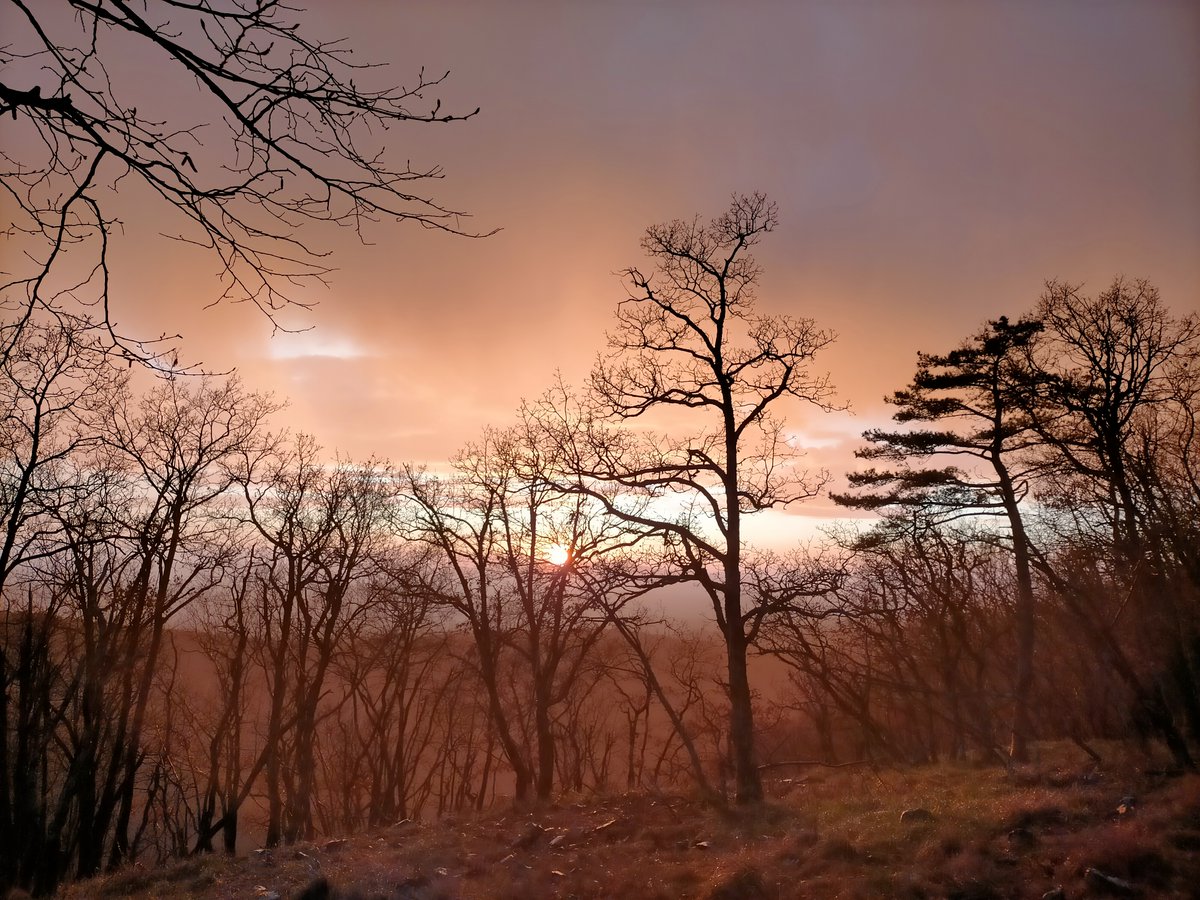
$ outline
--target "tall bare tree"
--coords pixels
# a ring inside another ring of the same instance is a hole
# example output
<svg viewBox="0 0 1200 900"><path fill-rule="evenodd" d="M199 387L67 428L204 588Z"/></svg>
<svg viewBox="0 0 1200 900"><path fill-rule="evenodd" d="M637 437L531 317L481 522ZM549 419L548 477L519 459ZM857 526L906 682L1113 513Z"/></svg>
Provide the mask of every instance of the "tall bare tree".
<svg viewBox="0 0 1200 900"><path fill-rule="evenodd" d="M1196 398L1200 381L1200 319L1195 315L1173 316L1151 283L1118 277L1107 289L1088 297L1079 286L1051 281L1036 311L1047 332L1029 361L1028 410L1053 467L1040 497L1069 531L1065 537L1112 594L1125 598L1120 607L1126 612L1121 630L1093 609L1096 592L1072 583L1049 557L1038 557L1039 568L1077 615L1081 627L1130 688L1138 713L1150 730L1161 735L1180 764L1191 767L1194 761L1166 696L1169 680L1182 695L1194 730L1200 733L1200 612L1200 581L1195 560L1196 480L1185 473L1196 471Z"/></svg>
<svg viewBox="0 0 1200 900"><path fill-rule="evenodd" d="M267 845L313 837L317 731L334 655L346 633L371 602L363 587L374 572L388 540L385 529L398 481L386 467L376 463L322 465L314 440L301 435L292 446L248 460L240 475L249 523L263 540L265 552L259 576L259 614L263 627L263 651L270 695L264 754L268 806Z"/></svg>
<svg viewBox="0 0 1200 900"><path fill-rule="evenodd" d="M738 802L756 802L763 794L755 756L752 699L746 666L752 631L764 612L744 593L742 516L814 496L824 483L824 475L804 471L775 411L790 398L824 409L832 409L832 390L827 376L812 371L813 358L834 339L810 319L759 313L754 303L761 270L748 251L777 225L777 209L763 194L735 197L728 211L710 222L678 221L649 228L641 245L657 266L649 275L634 266L623 271L631 293L617 308L617 327L609 336L610 353L597 362L590 384L601 418L624 422L662 413L663 433L607 432L597 425L589 454L576 457L582 486L603 484L633 495L658 498L657 505L635 511L609 499L604 502L609 512L638 527L651 529L676 550L682 574L702 587L711 602L725 644L731 717L730 730Z"/></svg>
<svg viewBox="0 0 1200 900"><path fill-rule="evenodd" d="M121 753L119 787L111 809L101 808L100 826L107 815L115 816L109 864L116 865L130 857L129 826L135 803L134 778L142 759L141 735L147 726L152 685L171 619L222 582L232 548L226 526L208 511L234 483L232 468L236 455L260 444L266 419L277 407L269 397L246 392L235 378L218 383L207 379L194 383L167 379L135 401L132 397L114 406L112 424L104 436L110 464L121 469L129 483L127 507L117 511L122 537L114 582L105 586L124 605L125 629L118 642L125 657L124 671L139 673L123 690L130 709L118 713L128 717ZM106 631L102 618L98 618L98 632Z"/></svg>
<svg viewBox="0 0 1200 900"><path fill-rule="evenodd" d="M342 729L349 749L338 774L326 779L331 785L343 778L341 805L347 812L340 823L342 831L364 826L377 827L419 815L423 803L430 793L438 760L450 739L438 718L443 706L454 702L454 680L461 674L453 670L450 636L443 614L429 596L409 593L405 586L414 580L408 573L425 562L414 554L398 550L385 556L369 587L374 597L370 608L347 632L334 666L337 679L350 698L333 725Z"/></svg>
<svg viewBox="0 0 1200 900"><path fill-rule="evenodd" d="M15 724L34 741L18 737L17 748L26 752L25 768L44 775L38 794L20 796L23 823L16 882L48 891L71 869L84 876L132 858L154 799L165 797L160 765L170 730L155 730L155 708L163 699L161 676L171 652L168 624L220 582L229 541L210 509L231 482L225 465L231 453L252 441L270 402L241 392L236 384L165 382L136 402L127 392L110 396L105 420L91 423L91 441L56 466L56 500L44 510L59 551L34 560L26 553L27 574L37 581L37 608L32 591L24 617L37 627L20 642L19 655L40 641L46 656L39 685L51 695L21 699L44 711L36 720L22 715ZM15 596L5 589L5 611L16 612ZM21 677L18 692L34 682ZM44 326L26 328L26 338Z"/></svg>

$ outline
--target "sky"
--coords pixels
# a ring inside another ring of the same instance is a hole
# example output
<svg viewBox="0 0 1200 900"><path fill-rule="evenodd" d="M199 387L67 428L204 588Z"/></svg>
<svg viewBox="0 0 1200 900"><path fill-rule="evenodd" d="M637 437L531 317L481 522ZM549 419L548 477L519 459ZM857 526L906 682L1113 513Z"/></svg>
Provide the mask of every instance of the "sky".
<svg viewBox="0 0 1200 900"><path fill-rule="evenodd" d="M793 409L788 421L814 462L841 474L851 467L860 432L887 419L883 396L908 382L918 350L947 351L992 318L1019 315L1034 305L1047 279L1064 279L1101 291L1117 274L1150 279L1179 313L1200 307L1200 3L1097 0L742 2L392 2L357 0L335 4L312 2L300 21L316 35L346 38L356 60L388 63L371 75L383 82L409 82L419 67L451 72L441 95L449 108L482 110L466 123L394 129L387 138L392 157L442 166L446 177L431 188L441 203L471 212L463 227L498 233L475 240L388 222L369 230L365 246L346 230L315 231L311 239L332 252L330 286L309 285L299 295L317 307L282 320L302 334L278 334L250 307L203 308L219 293L212 260L155 236L172 228L152 209L129 211L121 239L117 316L130 332L183 331L186 357L216 371L238 370L249 387L289 399L285 423L346 454L440 463L490 425L506 425L521 399L539 396L559 371L573 384L585 378L624 291L617 270L645 263L638 241L651 223L722 213L733 193L764 192L779 205L780 225L759 247L762 310L811 317L840 337L815 363L830 372L848 413ZM156 59L133 56L121 64L148 85L160 78ZM820 499L795 512L816 522L838 511Z"/></svg>

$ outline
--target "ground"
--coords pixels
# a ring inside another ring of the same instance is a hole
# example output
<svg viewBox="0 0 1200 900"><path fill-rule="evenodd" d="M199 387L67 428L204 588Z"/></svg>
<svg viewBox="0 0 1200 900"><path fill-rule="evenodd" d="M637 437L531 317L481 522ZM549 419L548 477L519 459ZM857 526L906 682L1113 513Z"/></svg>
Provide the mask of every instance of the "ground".
<svg viewBox="0 0 1200 900"><path fill-rule="evenodd" d="M1059 761L1014 769L956 764L905 769L869 768L773 770L769 784L772 802L748 809L716 810L688 798L644 795L566 801L533 810L504 809L427 823L405 821L373 833L250 854L246 858L203 857L152 870L136 868L70 887L67 897L295 898L323 877L340 897L436 900L560 898L709 898L713 900L784 900L788 898L1002 898L1095 896L1200 897L1200 776L1155 769L1125 749L1106 751L1103 765L1061 752ZM306 900L332 896L317 885Z"/></svg>

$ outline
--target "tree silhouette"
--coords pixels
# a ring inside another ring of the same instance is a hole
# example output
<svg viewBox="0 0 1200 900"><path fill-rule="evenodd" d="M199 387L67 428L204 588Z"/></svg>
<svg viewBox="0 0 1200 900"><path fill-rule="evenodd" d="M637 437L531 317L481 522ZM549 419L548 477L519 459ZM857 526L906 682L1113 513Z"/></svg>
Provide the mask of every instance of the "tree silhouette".
<svg viewBox="0 0 1200 900"><path fill-rule="evenodd" d="M981 513L1002 515L1008 523L1016 568L1018 595L1016 607L1018 646L1010 756L1024 762L1028 754L1030 689L1032 685L1035 619L1030 547L1020 504L1028 489L1029 471L1020 454L1038 442L1019 396L1023 395L1025 350L1043 329L1039 321L1022 320L1014 324L1002 317L946 355L919 353L917 372L909 386L885 399L899 409L893 417L900 423L931 423L931 427L900 431L870 430L863 435L872 445L855 454L861 458L895 463L898 468L851 473L848 481L862 492L834 495L835 501L848 507L897 510L916 506L931 513L934 520ZM962 458L984 462L984 471L964 469L952 463Z"/></svg>
<svg viewBox="0 0 1200 900"><path fill-rule="evenodd" d="M1093 611L1094 597L1042 559L1034 562L1075 614L1082 630L1097 645L1132 691L1138 718L1168 744L1178 764L1192 769L1195 763L1177 723L1167 693L1180 697L1194 729L1200 728L1200 677L1196 677L1200 618L1196 613L1200 576L1195 565L1197 489L1195 402L1200 384L1200 318L1195 314L1173 317L1150 282L1117 277L1108 288L1089 298L1079 286L1050 281L1036 311L1047 332L1030 361L1031 391L1042 401L1028 403L1032 423L1044 445L1052 477L1040 499L1080 532L1102 536L1100 567L1111 572L1112 589L1126 598L1120 630ZM1162 661L1166 655L1170 674L1142 665L1142 659ZM1077 542L1083 556L1094 555Z"/></svg>
<svg viewBox="0 0 1200 900"><path fill-rule="evenodd" d="M407 123L447 123L475 115L445 112L433 96L447 75L428 76L422 68L407 86L368 88L377 67L355 61L343 42L316 39L292 19L296 10L275 0L247 0L236 4L174 0L36 3L14 0L4 15L5 44L0 49L0 116L11 118L0 158L0 180L13 220L6 235L22 264L0 284L0 308L7 320L0 345L7 356L18 330L36 314L87 313L107 326L112 345L128 357L166 364L175 351L168 337L148 342L118 332L110 305L110 248L120 231L112 193L129 194L144 209L174 209L179 239L211 251L218 261L222 287L212 301L250 302L272 319L286 305L307 305L292 292L301 281L328 273L324 251L296 232L307 223L325 221L360 229L376 219L406 220L461 234L460 215L425 193L427 183L442 176L439 166L392 161L390 128ZM122 77L120 62L131 57L154 67L156 85L173 91L170 108L160 112L145 79Z"/></svg>
<svg viewBox="0 0 1200 900"><path fill-rule="evenodd" d="M607 581L607 562L637 540L639 531L605 515L589 496L563 488L551 441L543 441L539 423L528 413L509 429L489 429L453 459L453 475L440 478L416 469L406 473L411 513L407 537L432 548L441 559L434 581L419 587L461 618L474 646L471 659L486 694L490 717L506 759L514 773L516 799L549 800L554 787L559 740L555 732L555 722L578 689L594 649L623 602ZM567 551L567 559L555 565L546 553L554 544ZM505 683L521 685L509 695ZM522 722L532 725L523 736Z"/></svg>
<svg viewBox="0 0 1200 900"><path fill-rule="evenodd" d="M639 526L650 527L676 550L678 567L706 591L726 645L731 711L730 730L737 802L755 802L763 796L754 751L752 697L747 675L747 650L763 610L743 593L742 516L813 496L825 479L796 467L795 452L773 412L780 401L790 396L829 410L832 391L827 376L810 372L812 358L834 338L808 319L757 313L754 294L761 272L748 250L777 225L777 207L760 194L735 197L728 211L709 223L677 221L649 228L642 244L658 271L649 275L631 267L623 273L632 291L617 310L617 329L609 335L610 354L598 361L590 383L602 418L630 421L654 412L667 413L667 433L607 435L596 429L592 456L579 466L585 481L615 485L634 495L675 496L681 511L676 515L663 503L634 513L608 501L608 510ZM676 437L680 420L696 427L688 437Z"/></svg>

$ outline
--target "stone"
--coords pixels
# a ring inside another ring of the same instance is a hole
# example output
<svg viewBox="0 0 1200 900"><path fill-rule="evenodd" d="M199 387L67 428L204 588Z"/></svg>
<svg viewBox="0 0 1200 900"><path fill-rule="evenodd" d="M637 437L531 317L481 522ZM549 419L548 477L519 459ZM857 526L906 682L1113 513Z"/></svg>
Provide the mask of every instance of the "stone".
<svg viewBox="0 0 1200 900"><path fill-rule="evenodd" d="M1068 817L1062 809L1055 806L1042 806L1021 810L1009 823L1011 828L1028 828L1032 830L1041 830L1060 828L1068 823Z"/></svg>
<svg viewBox="0 0 1200 900"><path fill-rule="evenodd" d="M930 823L936 820L935 816L930 810L920 807L904 810L900 817L900 822L904 824L913 824Z"/></svg>
<svg viewBox="0 0 1200 900"><path fill-rule="evenodd" d="M1190 831L1183 831L1170 834L1167 839L1172 846L1180 850L1191 853L1200 853L1200 832Z"/></svg>
<svg viewBox="0 0 1200 900"><path fill-rule="evenodd" d="M1095 868L1088 868L1084 874L1085 882L1091 887L1117 895L1131 895L1135 893L1134 885L1124 880L1107 874Z"/></svg>
<svg viewBox="0 0 1200 900"><path fill-rule="evenodd" d="M1066 895L1064 890L1060 887L1056 887L1042 894L1041 900L1066 900Z"/></svg>

